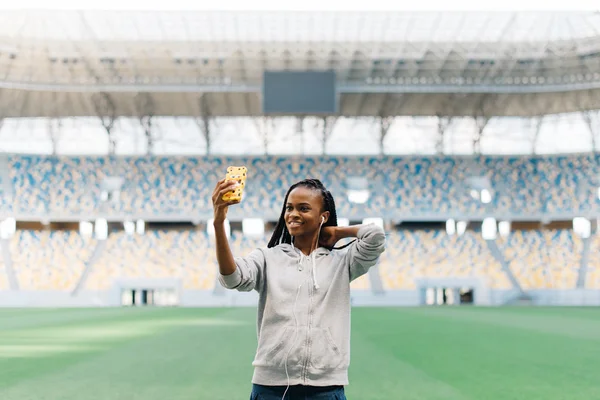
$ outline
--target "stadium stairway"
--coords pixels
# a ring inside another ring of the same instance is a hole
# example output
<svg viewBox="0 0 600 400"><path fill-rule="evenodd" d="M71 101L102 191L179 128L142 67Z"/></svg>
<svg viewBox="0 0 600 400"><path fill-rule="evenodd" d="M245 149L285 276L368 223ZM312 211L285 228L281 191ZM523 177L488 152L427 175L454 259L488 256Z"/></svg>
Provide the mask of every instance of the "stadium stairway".
<svg viewBox="0 0 600 400"><path fill-rule="evenodd" d="M13 196L13 187L12 182L10 178L10 172L9 174L10 168L9 163L7 155L0 155L0 192L5 199L5 201L10 201Z"/></svg>
<svg viewBox="0 0 600 400"><path fill-rule="evenodd" d="M586 237L583 241L583 248L581 260L576 287L579 289L585 288L586 277L587 273L591 244L591 239Z"/></svg>
<svg viewBox="0 0 600 400"><path fill-rule="evenodd" d="M486 240L486 243L492 254L501 265L503 271L513 286L513 288L517 290L523 294L524 292L518 281L510 269L502 252L499 248L496 242L491 240Z"/></svg>
<svg viewBox="0 0 600 400"><path fill-rule="evenodd" d="M92 254L87 262L80 278L73 290L71 294L74 296L77 295L81 288L85 287L88 278L92 271L94 265L100 258L103 252L106 247L106 240L99 240L96 245Z"/></svg>
<svg viewBox="0 0 600 400"><path fill-rule="evenodd" d="M507 305L532 305L532 299L522 288L517 279L514 275L510 269L502 252L495 241L491 240L486 240L487 245L490 251L494 257L501 265L503 271L511 283L513 287L518 293L516 296L511 298L504 303Z"/></svg>
<svg viewBox="0 0 600 400"><path fill-rule="evenodd" d="M384 290L382 279L377 267L373 268L369 268L368 275L371 287L372 292L377 295L384 294L385 292L385 288Z"/></svg>
<svg viewBox="0 0 600 400"><path fill-rule="evenodd" d="M19 286L17 278L15 273L13 267L12 259L10 249L9 240L5 239L0 239L0 246L2 253L2 257L4 262L5 270L7 277L9 288L14 291L19 290Z"/></svg>

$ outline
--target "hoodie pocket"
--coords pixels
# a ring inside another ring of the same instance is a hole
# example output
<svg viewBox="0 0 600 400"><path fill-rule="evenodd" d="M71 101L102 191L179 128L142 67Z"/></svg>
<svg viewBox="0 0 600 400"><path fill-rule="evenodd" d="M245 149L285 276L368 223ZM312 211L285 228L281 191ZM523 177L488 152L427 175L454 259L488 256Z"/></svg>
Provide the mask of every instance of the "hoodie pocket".
<svg viewBox="0 0 600 400"><path fill-rule="evenodd" d="M333 338L328 328L314 328L311 340L310 364L313 368L320 369L336 369L346 366L345 357Z"/></svg>
<svg viewBox="0 0 600 400"><path fill-rule="evenodd" d="M279 332L278 334L261 337L261 343L259 344L253 366L277 366L283 363L287 352L294 334L294 328L286 327Z"/></svg>

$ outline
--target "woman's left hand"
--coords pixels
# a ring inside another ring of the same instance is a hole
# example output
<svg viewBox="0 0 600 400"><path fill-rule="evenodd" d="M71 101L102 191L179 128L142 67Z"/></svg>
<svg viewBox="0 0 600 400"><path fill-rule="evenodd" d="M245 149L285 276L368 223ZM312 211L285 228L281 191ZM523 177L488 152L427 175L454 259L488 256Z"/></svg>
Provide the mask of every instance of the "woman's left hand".
<svg viewBox="0 0 600 400"><path fill-rule="evenodd" d="M340 239L337 234L337 228L339 227L333 226L326 226L321 229L319 240L319 246L330 248L334 246Z"/></svg>

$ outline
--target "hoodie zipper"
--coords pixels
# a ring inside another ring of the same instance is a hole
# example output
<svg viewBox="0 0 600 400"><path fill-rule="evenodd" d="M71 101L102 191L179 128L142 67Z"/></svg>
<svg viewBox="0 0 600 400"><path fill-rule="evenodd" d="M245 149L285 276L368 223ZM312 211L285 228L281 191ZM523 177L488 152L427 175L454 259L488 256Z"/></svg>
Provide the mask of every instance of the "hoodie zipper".
<svg viewBox="0 0 600 400"><path fill-rule="evenodd" d="M302 372L304 384L307 384L307 374L308 366L310 355L310 351L311 341L310 337L312 321L312 298L313 290L312 285L308 285L308 293L309 301L307 317L307 332L306 341L305 360L304 364L303 373ZM309 257L305 258L308 262Z"/></svg>
<svg viewBox="0 0 600 400"><path fill-rule="evenodd" d="M307 382L307 376L311 342L310 337L312 321L312 296L314 288L309 284L307 289L309 302L307 316L307 332L305 342L305 358L302 372L301 377L305 385ZM305 261L310 261L310 256L304 256L304 254L300 254L300 261L298 267L298 271L303 271ZM309 270L309 274L313 272Z"/></svg>

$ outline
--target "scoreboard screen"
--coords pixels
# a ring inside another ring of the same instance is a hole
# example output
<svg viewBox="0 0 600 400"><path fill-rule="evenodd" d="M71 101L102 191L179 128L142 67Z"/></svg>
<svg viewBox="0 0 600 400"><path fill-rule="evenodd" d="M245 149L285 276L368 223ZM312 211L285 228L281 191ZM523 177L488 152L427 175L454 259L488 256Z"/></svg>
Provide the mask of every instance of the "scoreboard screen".
<svg viewBox="0 0 600 400"><path fill-rule="evenodd" d="M263 76L262 105L264 114L333 114L337 113L337 99L335 83L335 72L331 71L265 71Z"/></svg>

